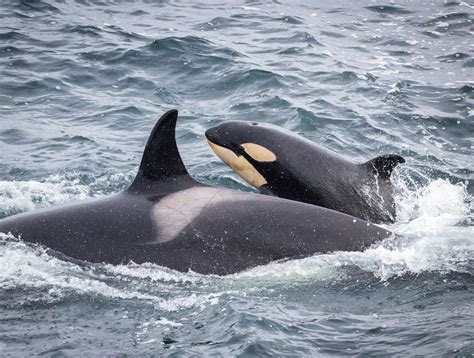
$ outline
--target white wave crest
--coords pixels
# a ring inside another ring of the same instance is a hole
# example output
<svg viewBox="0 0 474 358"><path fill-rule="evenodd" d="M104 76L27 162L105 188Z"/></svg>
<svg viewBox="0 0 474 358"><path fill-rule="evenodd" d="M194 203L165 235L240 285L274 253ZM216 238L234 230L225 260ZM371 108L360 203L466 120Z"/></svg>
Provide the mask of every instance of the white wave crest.
<svg viewBox="0 0 474 358"><path fill-rule="evenodd" d="M395 227L395 231L401 234L406 234L410 235L417 234L423 235L429 233L438 232L444 228L448 228L461 223L469 224L471 220L471 199L466 189L466 185L462 183L452 184L449 180L437 179L424 186L411 189L407 187L406 182L400 181L396 184L402 186L402 190L395 197L397 209L397 224Z"/></svg>
<svg viewBox="0 0 474 358"><path fill-rule="evenodd" d="M69 201L85 199L90 197L88 186L80 185L78 179L70 180L57 176L53 176L43 182L35 181L0 181L0 207L3 214L7 216L24 211L64 203Z"/></svg>
<svg viewBox="0 0 474 358"><path fill-rule="evenodd" d="M0 234L0 291L28 290L35 289L35 294L23 296L19 304L36 302L51 303L61 301L72 295L84 295L123 300L138 300L155 306L162 311L176 311L193 308L201 308L218 303L220 297L228 292L201 292L199 284L195 290L190 285L197 283L205 285L206 277L193 273L182 273L155 265L148 264L138 265L134 264L124 265L80 264L62 260L49 254L45 248L27 244L9 234ZM179 284L184 285L182 289Z"/></svg>
<svg viewBox="0 0 474 358"><path fill-rule="evenodd" d="M135 169L123 174L111 174L89 179L92 183L86 184L82 183L79 175L69 175L59 174L50 176L40 181L31 180L27 181L0 181L0 212L2 216L8 216L26 211L65 203L73 201L102 196L118 189L123 189L131 180L136 171Z"/></svg>
<svg viewBox="0 0 474 358"><path fill-rule="evenodd" d="M425 272L445 273L450 272L466 272L474 275L473 259L474 255L474 228L471 217L471 198L467 192L465 184L461 183L453 184L448 180L438 179L430 182L426 185L412 186L409 179L397 177L398 193L396 197L397 211L397 223L385 226L401 237L378 244L362 252L339 252L323 255L317 255L303 259L271 264L251 269L234 275L235 278L269 280L286 280L290 281L311 279L321 281L338 280L350 274L345 268L357 267L384 281L407 274L419 274Z"/></svg>
<svg viewBox="0 0 474 358"><path fill-rule="evenodd" d="M387 227L399 235L397 239L376 245L362 252L338 252L283 262L277 262L224 277L205 276L190 272L182 273L152 264L104 265L93 265L85 267L49 256L43 248L34 248L20 241L13 242L11 236L8 243L0 244L0 289L15 289L21 286L46 289L50 300L61 299L71 293L96 295L119 299L137 299L150 302L161 310L172 311L217 303L221 294L244 294L278 284L286 285L304 281L335 282L352 276L354 266L384 281L408 274L462 272L474 274L473 260L474 252L474 228L471 224L471 199L464 184L453 184L447 180L437 179L424 186L408 185L397 183L401 189L396 197L398 222ZM82 198L90 197L89 187L69 180L51 178L47 183L31 182L13 183L9 193L17 189L21 195L10 198L12 207L16 210L23 205L29 208ZM172 297L163 297L162 293L173 291ZM4 209L8 202L4 201L0 203ZM0 200L5 200L6 194L1 194ZM41 197L37 201L34 197L34 193ZM99 266L102 273L96 272Z"/></svg>
<svg viewBox="0 0 474 358"><path fill-rule="evenodd" d="M321 282L335 282L351 275L353 267L357 267L362 270L371 274L383 281L409 274L420 274L424 272L434 272L444 274L450 272L463 272L473 274L472 259L474 252L474 230L470 228L451 228L439 236L427 236L422 238L400 239L391 242L387 241L361 252L338 252L322 255L317 255L302 259L270 264L245 271L231 276L236 279L249 279L273 283L281 281L294 283L300 281L315 280ZM470 233L470 237L465 236Z"/></svg>

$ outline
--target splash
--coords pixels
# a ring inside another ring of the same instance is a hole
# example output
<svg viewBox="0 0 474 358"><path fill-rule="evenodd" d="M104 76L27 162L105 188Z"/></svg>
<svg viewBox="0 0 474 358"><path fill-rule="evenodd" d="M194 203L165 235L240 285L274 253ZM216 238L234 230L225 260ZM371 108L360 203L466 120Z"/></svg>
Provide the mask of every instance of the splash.
<svg viewBox="0 0 474 358"><path fill-rule="evenodd" d="M51 303L62 299L73 294L79 294L100 295L113 298L153 300L152 296L138 292L121 290L108 285L100 275L96 275L89 265L83 266L54 257L48 254L47 249L41 247L29 245L15 238L11 235L0 234L0 265L2 269L0 273L0 289L4 291L8 290L37 289L45 295L40 301Z"/></svg>
<svg viewBox="0 0 474 358"><path fill-rule="evenodd" d="M0 292L9 292L19 297L15 301L17 305L46 304L61 302L79 296L84 296L92 298L105 298L115 300L124 300L139 301L153 306L162 311L172 312L187 309L200 309L218 303L221 296L229 293L224 290L217 292L207 292L209 278L192 272L186 273L179 272L156 265L149 264L137 265L133 263L126 265L109 265L67 261L51 255L49 250L40 246L28 244L10 235L0 233L0 265L2 269L0 273Z"/></svg>
<svg viewBox="0 0 474 358"><path fill-rule="evenodd" d="M467 192L465 183L458 183L454 184L446 179L437 179L424 186L419 186L415 183L407 178L402 179L399 177L396 183L399 189L399 191L395 198L397 210L397 220L396 231L402 234L425 233L438 232L439 230L463 223L468 225L471 220L471 198Z"/></svg>
<svg viewBox="0 0 474 358"><path fill-rule="evenodd" d="M382 281L386 282L395 277L401 277L408 274L420 274L426 272L433 272L444 274L451 272L474 273L473 263L471 259L474 254L474 245L472 239L465 237L466 231L451 229L444 232L446 236L434 237L426 237L407 242L406 238L377 245L362 252L337 252L330 254L313 256L308 258L277 263L255 268L233 275L237 279L251 279L264 284L280 282L293 284L307 282L308 280L322 282L335 282L356 277L354 268L371 274Z"/></svg>
<svg viewBox="0 0 474 358"><path fill-rule="evenodd" d="M41 181L0 181L0 218L26 211L65 203L78 200L82 200L102 196L118 190L124 189L131 181L136 171L134 168L125 174L106 174L96 177L89 177L85 175L77 174L70 174L52 175Z"/></svg>
<svg viewBox="0 0 474 358"><path fill-rule="evenodd" d="M79 179L69 180L57 176L53 176L42 182L36 181L0 181L0 206L2 216L7 216L34 209L64 203L69 201L85 199L90 197L88 186L79 184Z"/></svg>
<svg viewBox="0 0 474 358"><path fill-rule="evenodd" d="M338 252L282 262L275 262L224 277L205 276L191 272L183 273L152 264L105 265L72 263L50 255L45 248L32 246L7 235L0 236L0 291L32 290L39 293L27 296L26 301L30 303L36 301L49 303L64 300L76 294L122 300L138 300L149 303L163 311L174 311L199 308L218 303L221 295L245 295L254 292L264 292L272 287L303 284L310 282L330 283L359 279L358 274L370 275L388 283L395 277L432 272L439 274L458 272L473 274L474 236L471 215L471 199L463 183L454 184L447 180L439 179L420 184L406 176L400 176L395 179L398 192L396 197L398 222L387 227L399 235L396 239L378 244L362 252ZM99 191L92 192L91 185L82 184L77 180L69 180L63 177L52 177L44 182L24 182L2 183L1 208L15 210L28 209L101 195Z"/></svg>
<svg viewBox="0 0 474 358"><path fill-rule="evenodd" d="M394 177L398 193L395 198L397 209L397 222L386 227L397 234L397 238L373 246L363 252L339 252L323 255L317 255L303 259L277 263L251 269L233 276L238 279L252 279L265 282L282 280L292 282L312 280L323 281L335 281L351 277L354 271L354 267L371 274L383 281L409 274L420 274L426 272L435 272L441 274L456 272L474 274L474 228L471 216L471 199L463 182L454 184L442 178L431 181L424 176L426 185L420 184L405 173Z"/></svg>

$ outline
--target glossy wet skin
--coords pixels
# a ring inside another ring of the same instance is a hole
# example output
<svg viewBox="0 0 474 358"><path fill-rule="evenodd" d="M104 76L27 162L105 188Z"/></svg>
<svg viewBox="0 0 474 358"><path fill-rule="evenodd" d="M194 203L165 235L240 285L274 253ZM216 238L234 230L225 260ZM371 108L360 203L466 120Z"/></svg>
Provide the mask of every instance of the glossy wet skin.
<svg viewBox="0 0 474 358"><path fill-rule="evenodd" d="M279 181L291 182L294 187L300 179L296 178L292 174L300 163L299 159L295 160L285 151L289 150L300 153L303 149L300 138L275 126L253 122L228 122L209 129L205 133L211 147L218 156L238 174L254 186L258 188L270 185L275 188ZM247 171L255 171L254 177L261 176L258 185L248 179ZM293 155L296 159L298 155Z"/></svg>
<svg viewBox="0 0 474 358"><path fill-rule="evenodd" d="M341 250L361 250L392 235L386 230L332 210L284 199L205 185L197 182L190 177L179 155L175 140L175 127L178 111L169 111L159 121L150 135L136 179L127 190L106 197L23 213L0 220L0 232L9 232L27 242L42 245L75 259L116 264L132 262L139 263L149 262L182 271L190 270L205 274L229 274L277 260ZM268 152L249 146L248 150L261 159L272 159Z"/></svg>
<svg viewBox="0 0 474 358"><path fill-rule="evenodd" d="M248 122L227 122L206 130L206 136L214 152L239 175L252 185L260 189L264 193L325 207L374 222L394 222L395 210L390 179L379 176L367 165L353 163L341 155L299 136L273 125ZM257 184L253 181L247 179L249 170L254 170L251 178L261 177ZM235 162L247 164L235 167Z"/></svg>

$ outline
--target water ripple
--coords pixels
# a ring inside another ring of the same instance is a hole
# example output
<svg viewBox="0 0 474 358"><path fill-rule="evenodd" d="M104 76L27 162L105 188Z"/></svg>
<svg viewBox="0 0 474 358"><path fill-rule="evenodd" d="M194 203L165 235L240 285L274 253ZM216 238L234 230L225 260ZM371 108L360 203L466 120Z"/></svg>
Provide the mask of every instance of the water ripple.
<svg viewBox="0 0 474 358"><path fill-rule="evenodd" d="M201 182L248 191L254 191L213 155L203 138L205 129L230 119L274 123L361 163L380 154L402 154L408 162L395 171L398 222L389 227L398 233L397 239L358 253L340 252L274 263L226 277L181 273L151 264L106 265L77 262L42 248L29 246L17 240L0 243L0 331L0 352L5 355L160 355L231 356L241 354L281 355L468 356L472 351L472 286L474 270L472 232L474 100L472 74L472 6L466 1L435 2L424 0L393 4L388 2L351 3L340 0L319 3L235 2L146 1L138 3L95 0L20 0L0 3L0 154L0 217L77 200L93 198L126 189L135 176L149 132L163 111L173 108L181 110L177 130L178 148L191 175Z"/></svg>
<svg viewBox="0 0 474 358"><path fill-rule="evenodd" d="M411 14L412 12L400 6L388 5L377 5L373 6L367 6L366 9L380 14L393 15L398 15Z"/></svg>

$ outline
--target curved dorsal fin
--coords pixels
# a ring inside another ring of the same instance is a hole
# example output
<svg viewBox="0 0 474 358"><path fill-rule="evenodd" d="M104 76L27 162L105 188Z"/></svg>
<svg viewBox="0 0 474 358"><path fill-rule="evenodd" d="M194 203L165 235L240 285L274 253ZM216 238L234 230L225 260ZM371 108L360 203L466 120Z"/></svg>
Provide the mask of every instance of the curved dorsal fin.
<svg viewBox="0 0 474 358"><path fill-rule="evenodd" d="M405 159L399 155L391 154L386 155L382 155L370 160L363 164L367 169L384 178L389 179L393 170L397 165L401 163L405 163Z"/></svg>
<svg viewBox="0 0 474 358"><path fill-rule="evenodd" d="M184 165L177 148L175 134L175 128L178 114L178 110L170 110L163 115L158 121L152 131L146 145L138 172L136 177L130 188L137 188L137 186L156 181L166 181L182 175L189 175Z"/></svg>

